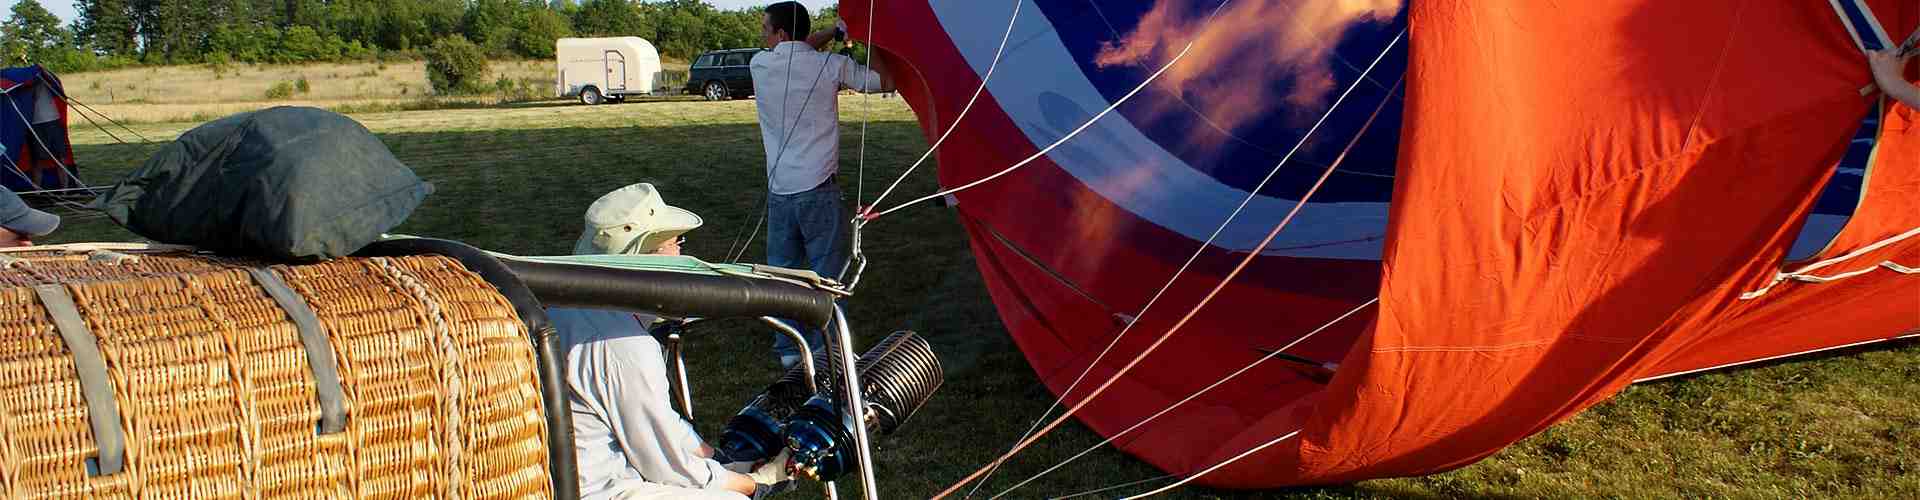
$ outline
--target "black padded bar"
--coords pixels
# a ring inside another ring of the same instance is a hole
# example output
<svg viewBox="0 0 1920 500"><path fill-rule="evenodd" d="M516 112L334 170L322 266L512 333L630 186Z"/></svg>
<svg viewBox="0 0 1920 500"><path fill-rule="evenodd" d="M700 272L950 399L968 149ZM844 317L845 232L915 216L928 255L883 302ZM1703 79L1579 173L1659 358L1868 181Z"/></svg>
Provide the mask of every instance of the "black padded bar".
<svg viewBox="0 0 1920 500"><path fill-rule="evenodd" d="M780 281L731 276L713 276L664 271L616 269L599 266L505 260L505 264L548 306L622 310L674 317L780 317L812 325L825 325L832 316L833 297L830 293Z"/></svg>

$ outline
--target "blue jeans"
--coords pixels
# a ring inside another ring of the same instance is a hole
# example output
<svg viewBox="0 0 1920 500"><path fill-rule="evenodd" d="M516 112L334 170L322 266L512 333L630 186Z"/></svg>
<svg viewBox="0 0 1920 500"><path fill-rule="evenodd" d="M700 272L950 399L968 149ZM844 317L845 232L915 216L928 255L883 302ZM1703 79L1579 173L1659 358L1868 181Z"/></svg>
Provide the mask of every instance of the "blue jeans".
<svg viewBox="0 0 1920 500"><path fill-rule="evenodd" d="M768 264L780 267L811 270L823 277L837 279L847 260L847 248L843 241L847 239L849 218L842 205L842 192L832 179L811 190L787 195L769 193L767 204ZM799 350L785 334L774 333L774 353L782 359L783 367L798 362ZM813 351L820 351L824 345L823 333L813 325L796 325L803 334Z"/></svg>

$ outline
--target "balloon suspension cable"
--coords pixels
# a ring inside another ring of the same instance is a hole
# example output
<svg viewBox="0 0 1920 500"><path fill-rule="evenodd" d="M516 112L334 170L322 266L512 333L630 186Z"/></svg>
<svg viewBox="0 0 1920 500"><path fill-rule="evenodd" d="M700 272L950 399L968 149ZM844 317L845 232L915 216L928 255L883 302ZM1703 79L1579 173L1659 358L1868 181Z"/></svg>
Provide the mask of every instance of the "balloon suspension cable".
<svg viewBox="0 0 1920 500"><path fill-rule="evenodd" d="M1112 435L1057 464L1034 475L994 495L993 499L1000 498L1085 456L1140 428L1162 416L1253 369L1263 363L1279 356L1284 352L1361 311L1376 304L1379 300L1377 297L1352 309L1278 349L1274 350L1177 402L1119 432Z"/></svg>
<svg viewBox="0 0 1920 500"><path fill-rule="evenodd" d="M106 120L141 140L143 144L156 144L154 141L121 122L83 102L67 94L61 88L60 97L64 100ZM94 121L84 113L81 113L89 122L122 144L130 144L111 133L103 126Z"/></svg>
<svg viewBox="0 0 1920 500"><path fill-rule="evenodd" d="M131 143L125 140L111 130L102 125L98 122L82 108L76 107L76 114L81 116L97 129L108 136L121 145L131 145ZM78 106L78 102L71 99L65 99L71 104Z"/></svg>
<svg viewBox="0 0 1920 500"><path fill-rule="evenodd" d="M1130 91L1063 137L1055 141L1043 149L1004 169L961 186L936 192L876 213L865 215L870 219L875 219L914 205L957 193L981 185L1017 170L1046 155L1059 146L1072 139L1131 99L1155 81L1168 70L1186 57L1197 41L1188 42L1177 55ZM1221 8L1231 2L1222 2L1205 21L1209 23Z"/></svg>
<svg viewBox="0 0 1920 500"><path fill-rule="evenodd" d="M45 189L28 174L24 168L8 155L0 155L0 160L4 160L6 168L10 169L27 182L32 190L16 193L25 195L40 194L49 194L55 205L64 209L72 210L71 214L61 216L70 222L74 220L88 220L106 217L105 213L87 205L67 200L61 197L60 193L79 192L94 192L91 188Z"/></svg>
<svg viewBox="0 0 1920 500"><path fill-rule="evenodd" d="M70 179L76 184L84 188L86 184L65 165L58 161L58 156L54 150L38 133L33 127L26 127L30 135L42 151L55 158L54 162L59 173ZM10 155L0 154L0 157L5 157L8 165L24 179L33 190L28 193L43 193L52 191L39 184L27 170L28 169L14 161ZM90 206L74 202L56 196L52 198L55 204L83 213L96 211ZM21 110L19 104L14 99L5 99L16 115L20 117L23 123L32 123L31 119Z"/></svg>
<svg viewBox="0 0 1920 500"><path fill-rule="evenodd" d="M1176 476L1169 474L1162 474L1162 475L1146 479L1137 480L1117 485L1107 486L1092 490L1055 497L1049 497L1049 500L1064 500L1099 494L1105 492L1158 481L1175 478Z"/></svg>
<svg viewBox="0 0 1920 500"><path fill-rule="evenodd" d="M1013 12L993 58L979 84L961 111L936 140L914 163L894 180L874 201L863 208L857 218L864 219L874 218L873 209L896 189L909 175L926 161L953 133L967 116L991 80L1001 59L1019 15L1023 1L1015 0Z"/></svg>
<svg viewBox="0 0 1920 500"><path fill-rule="evenodd" d="M736 231L736 236L731 243L726 255L725 261L731 263L737 263L745 254L753 239L757 238L759 229L764 222L765 211L767 210L766 197L762 196L755 209L756 217L755 223L751 227L750 233L745 228ZM746 237L744 246L742 242L742 236Z"/></svg>
<svg viewBox="0 0 1920 500"><path fill-rule="evenodd" d="M1190 482L1280 442L1296 437L1302 431L1296 430L1276 438L1193 474L1183 478L1176 482L1148 492L1123 498L1123 500L1135 500L1155 495L1181 487Z"/></svg>
<svg viewBox="0 0 1920 500"><path fill-rule="evenodd" d="M855 217L851 223L851 243L849 260L845 263L835 279L841 283L841 291L848 294L852 293L865 269L868 262L863 252L861 233L864 225L859 217ZM862 91L863 114L859 141L857 190L855 201L856 210L864 210L864 178L868 127L872 116L871 93ZM866 20L867 26L865 67L871 72L874 50L874 28L877 23L875 15L875 2L869 2L869 12Z"/></svg>
<svg viewBox="0 0 1920 500"><path fill-rule="evenodd" d="M795 115L793 123L789 124L785 98L791 95L793 53L788 54L785 89L782 95L782 116L780 122L782 126L781 143L773 159L767 164L767 182L770 197L775 173L789 143L793 130L802 118L815 93L810 91ZM737 231L727 255L727 263L737 263L743 257L764 223L768 206L766 197L762 197L756 210L756 219L751 231L743 245L741 238L742 231ZM830 58L822 64L810 87L816 88L827 67L832 63ZM797 30L797 25L788 30L790 39L793 31ZM799 40L804 46L805 42L804 36Z"/></svg>
<svg viewBox="0 0 1920 500"><path fill-rule="evenodd" d="M871 93L862 91L862 103L863 111L857 160L856 207L859 207L864 197L864 186L865 156L868 127L872 116ZM876 0L869 0L869 11L866 21L868 29L866 39L867 48L864 67L871 72L874 49L874 27L877 23L875 16L875 10Z"/></svg>
<svg viewBox="0 0 1920 500"><path fill-rule="evenodd" d="M1255 188L1249 191L1247 195L1236 208L1195 251L1155 293L1142 308L1138 314L1134 315L1135 320L1127 323L1118 334L1113 337L1108 344L1087 366L1066 389L1060 392L1060 396L1034 423L1010 449L1007 453L990 464L982 471L978 471L954 485L955 487L981 477L983 472L989 477L998 466L1029 444L1040 437L1033 434L1054 410L1059 408L1062 401L1066 400L1068 395L1082 383L1095 366L1109 354L1135 325L1139 323L1138 319L1151 310L1171 287L1176 283L1207 248L1211 247L1213 243L1224 230L1229 225L1240 215L1253 199L1266 186L1282 167L1286 165L1303 147L1345 101L1351 94L1392 50L1404 37L1407 32L1403 29L1381 51L1354 82L1347 87L1340 96L1303 136L1289 152L1284 156ZM1046 428L1050 429L1092 400L1094 396L1090 395ZM1093 393L1096 395L1120 376L1126 374L1126 369L1116 374ZM1287 217L1288 221L1304 204L1308 197L1303 197L1301 201ZM1265 248L1272 240L1271 235L1267 240L1254 248ZM1393 92L1389 92L1383 100L1382 105L1391 100ZM1259 255L1258 251L1248 252L1249 258ZM1322 180L1333 172L1334 168L1329 168ZM1140 358L1153 351L1151 346L1147 351L1142 353ZM945 492L941 496L952 493L951 488ZM1195 309L1205 305L1204 299ZM1361 134L1355 134L1356 142ZM1042 435L1049 431L1037 431ZM1284 227L1287 222L1283 221L1280 227ZM1314 191L1308 191L1309 198ZM1234 275L1230 274L1227 279L1231 279ZM985 478L981 478L981 483L985 482ZM1319 183L1313 188L1317 190ZM1375 116L1380 112L1376 109ZM1396 83L1396 89L1401 84ZM1221 7L1226 6L1223 1ZM1191 41L1187 48L1191 48ZM1129 363L1129 370L1133 363ZM1211 299L1210 293L1207 300ZM1219 12L1217 7L1215 14ZM1180 324L1184 324L1184 318ZM1177 324L1175 330L1179 329ZM1165 339L1163 335L1161 342ZM1156 347L1159 342L1154 343ZM1166 67L1160 70L1165 71ZM1221 284L1224 285L1224 279Z"/></svg>

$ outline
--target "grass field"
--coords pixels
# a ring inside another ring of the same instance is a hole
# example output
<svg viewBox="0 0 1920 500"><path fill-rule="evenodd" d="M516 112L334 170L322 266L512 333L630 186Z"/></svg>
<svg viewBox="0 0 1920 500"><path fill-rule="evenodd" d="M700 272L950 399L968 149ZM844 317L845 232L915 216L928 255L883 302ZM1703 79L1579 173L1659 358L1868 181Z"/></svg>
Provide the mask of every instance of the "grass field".
<svg viewBox="0 0 1920 500"><path fill-rule="evenodd" d="M1611 401L1470 467L1435 476L1369 481L1350 486L1266 492L1178 491L1171 498L1524 497L1702 497L1769 498L1814 496L1920 499L1920 348L1907 345L1632 387ZM752 102L654 102L588 107L554 101L482 108L354 114L438 190L399 232L459 239L493 250L524 254L557 254L571 248L585 206L607 190L642 180L660 185L670 202L700 212L708 225L690 235L687 253L719 260L741 227L751 225L763 191L762 160ZM925 498L1002 451L1052 401L1002 330L957 223L948 209L924 205L869 227L867 251L874 263L849 310L864 345L898 328L927 334L945 359L949 381L906 429L877 443L882 493L894 498ZM743 402L776 376L768 331L749 321L721 321L697 325L689 349L698 425L710 437ZM927 147L909 111L898 99L847 97L843 99L842 187L869 200ZM1116 451L1102 450L1011 496L1019 499L1063 495L1155 476L1161 473ZM136 166L158 146L121 144L78 122L74 134L83 177L100 184ZM998 491L1099 441L1085 428L1070 424L1009 464L984 491ZM133 236L98 219L74 222L54 241L123 240ZM863 104L874 106L866 148L864 190L855 171ZM143 135L164 142L196 123L146 123L133 126ZM935 189L931 176L917 172L902 188L915 195ZM762 242L749 245L746 261L760 261ZM791 499L818 495L811 487Z"/></svg>

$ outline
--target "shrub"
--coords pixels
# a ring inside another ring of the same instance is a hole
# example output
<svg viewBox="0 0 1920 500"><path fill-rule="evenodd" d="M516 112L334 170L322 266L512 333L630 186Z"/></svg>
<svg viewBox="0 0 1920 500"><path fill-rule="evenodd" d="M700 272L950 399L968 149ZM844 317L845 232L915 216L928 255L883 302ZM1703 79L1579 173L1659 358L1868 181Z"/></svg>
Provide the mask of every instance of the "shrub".
<svg viewBox="0 0 1920 500"><path fill-rule="evenodd" d="M282 81L269 88L265 93L265 97L270 100L286 99L292 97L295 91L295 87L294 83Z"/></svg>
<svg viewBox="0 0 1920 500"><path fill-rule="evenodd" d="M460 35L451 35L436 41L428 52L426 69L428 78L434 90L441 94L475 92L482 83L487 73L487 60L483 50Z"/></svg>

